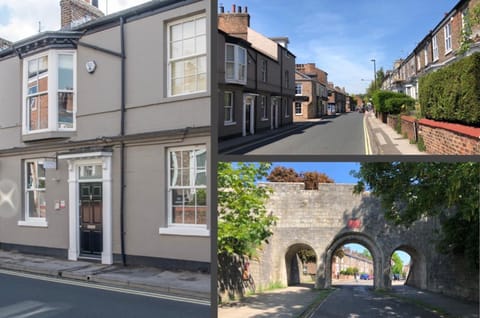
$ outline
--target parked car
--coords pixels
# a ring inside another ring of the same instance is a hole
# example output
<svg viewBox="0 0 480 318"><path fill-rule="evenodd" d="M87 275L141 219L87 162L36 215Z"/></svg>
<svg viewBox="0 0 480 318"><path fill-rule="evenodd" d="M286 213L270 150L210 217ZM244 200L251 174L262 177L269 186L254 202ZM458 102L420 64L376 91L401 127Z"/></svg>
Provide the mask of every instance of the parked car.
<svg viewBox="0 0 480 318"><path fill-rule="evenodd" d="M363 273L360 275L360 279L363 280L369 280L369 275L365 273Z"/></svg>

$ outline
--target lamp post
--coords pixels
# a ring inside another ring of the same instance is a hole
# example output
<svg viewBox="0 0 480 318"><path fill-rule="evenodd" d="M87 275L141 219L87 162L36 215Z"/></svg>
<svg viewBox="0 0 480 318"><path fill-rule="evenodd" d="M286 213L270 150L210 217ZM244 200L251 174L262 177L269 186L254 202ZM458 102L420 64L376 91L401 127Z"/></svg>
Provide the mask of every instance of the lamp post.
<svg viewBox="0 0 480 318"><path fill-rule="evenodd" d="M373 62L374 68L374 90L377 90L377 85L376 80L377 82L376 71L376 61L375 59L371 59L371 62Z"/></svg>

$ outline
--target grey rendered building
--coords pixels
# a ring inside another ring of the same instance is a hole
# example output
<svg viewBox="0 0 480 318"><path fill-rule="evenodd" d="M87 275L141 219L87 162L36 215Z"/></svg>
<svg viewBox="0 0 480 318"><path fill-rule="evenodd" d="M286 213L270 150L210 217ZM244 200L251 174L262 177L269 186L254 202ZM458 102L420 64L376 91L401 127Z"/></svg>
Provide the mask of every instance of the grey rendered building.
<svg viewBox="0 0 480 318"><path fill-rule="evenodd" d="M124 11L89 21L88 17L54 32L45 32L14 43L12 47L0 52L0 248L52 255L75 261L82 258L95 259L105 264L117 262L153 265L170 268L210 271L210 181L209 172L210 155L211 55L211 2L204 0L181 1L152 1ZM61 1L76 3L83 0Z"/></svg>
<svg viewBox="0 0 480 318"><path fill-rule="evenodd" d="M236 137L251 135L263 130L275 129L293 123L293 102L295 94L295 57L286 46L288 39L280 38L275 41L266 37L250 28L250 16L246 7L244 9L233 6L232 12L225 12L222 7L218 17L218 28L217 53L218 59L217 68L219 101L218 114L218 135L220 140Z"/></svg>

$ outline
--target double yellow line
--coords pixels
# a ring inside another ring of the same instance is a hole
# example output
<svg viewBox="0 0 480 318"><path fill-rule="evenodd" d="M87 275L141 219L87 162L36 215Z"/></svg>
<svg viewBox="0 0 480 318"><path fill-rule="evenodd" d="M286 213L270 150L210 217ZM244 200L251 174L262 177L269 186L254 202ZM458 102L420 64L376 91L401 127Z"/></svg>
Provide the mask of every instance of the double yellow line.
<svg viewBox="0 0 480 318"><path fill-rule="evenodd" d="M367 113L364 113L363 125L364 129L365 149L365 154L368 155L372 155L371 145L367 127Z"/></svg>

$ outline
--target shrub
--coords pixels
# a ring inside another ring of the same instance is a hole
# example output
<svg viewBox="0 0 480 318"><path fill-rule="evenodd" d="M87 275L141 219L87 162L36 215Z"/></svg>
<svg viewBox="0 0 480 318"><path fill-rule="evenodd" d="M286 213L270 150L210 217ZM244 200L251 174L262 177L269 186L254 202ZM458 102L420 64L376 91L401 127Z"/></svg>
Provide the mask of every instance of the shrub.
<svg viewBox="0 0 480 318"><path fill-rule="evenodd" d="M410 110L414 109L415 104L415 100L408 96L402 93L393 92L389 91L376 91L372 98L377 111L384 113L397 114Z"/></svg>
<svg viewBox="0 0 480 318"><path fill-rule="evenodd" d="M458 123L475 126L480 126L480 53L475 53L470 56L434 72L426 75L420 78L419 87L419 98L421 106L421 112L424 117L435 120Z"/></svg>

